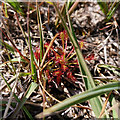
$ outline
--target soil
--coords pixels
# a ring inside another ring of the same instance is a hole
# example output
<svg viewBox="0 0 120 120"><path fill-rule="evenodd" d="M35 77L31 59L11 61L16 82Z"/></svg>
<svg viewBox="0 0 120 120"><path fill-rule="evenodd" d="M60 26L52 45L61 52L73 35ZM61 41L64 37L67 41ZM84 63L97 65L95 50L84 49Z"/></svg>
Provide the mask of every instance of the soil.
<svg viewBox="0 0 120 120"><path fill-rule="evenodd" d="M119 49L119 40L120 34L119 36L120 31L119 24L120 22L118 13L119 9L116 12L114 16L109 22L110 27L107 28L107 25L105 21L105 17L97 3L90 3L83 2L79 3L77 7L71 15L71 19L75 32L78 42L83 42L83 46L81 50L86 60L86 62L90 70L95 81L95 84L98 85L104 84L113 81L120 81L120 71L116 69L120 67L119 58L120 58ZM61 76L65 79L61 81L60 85L57 85L54 81L50 86L47 82L46 89L52 96L61 101L67 98L85 91L85 86L81 76L81 74L78 68L70 68L74 76L77 80L77 82L71 82L68 78L67 80L66 74ZM94 113L92 112L91 107L88 101L75 105L80 107L72 107L55 113L47 117L46 116L46 120L52 120L61 119L59 120L73 119L77 120L89 118L90 119L94 119L95 117ZM8 18L4 21L7 26L13 41L22 54L28 58L30 58L29 47L28 47L18 24L17 20L15 16L15 12L8 6ZM56 33L61 32L64 28L55 29L55 23L56 17L55 11L52 5L44 4L40 8L42 21L43 25L44 43L50 42L53 37L54 37ZM32 94L25 104L25 106L33 116L43 111L43 102L42 91L39 89ZM36 16L36 12L30 13L30 34L32 42L33 52L38 47L40 43L39 33ZM18 81L18 85L15 91L19 98L22 98L29 85L31 81L31 76L21 76L20 81ZM1 85L0 90L1 94L0 98L7 101L9 99L10 93L9 89L5 86L5 82L0 75ZM13 71L12 73L6 64L0 70L0 71L8 81L13 77ZM27 31L27 16L20 16L18 13L18 18L27 36L28 36ZM1 64L9 60L6 49L2 46L0 53ZM21 63L20 66L20 72L30 72L30 65L27 63ZM47 108L57 103L55 100L46 95L47 101L45 103ZM22 110L21 110L17 116L16 120L23 119L23 118L28 119L25 115ZM61 43L58 37L53 45L56 50L61 47ZM120 101L119 97L120 95L119 89L116 93L115 90L112 94L116 97L116 101ZM16 51L14 55L11 51L10 55L11 59L18 57L20 56ZM3 38L5 42L12 46L10 41L3 34ZM6 30L2 22L0 22L0 26L5 33L7 34ZM107 65L116 67L114 69L109 67L107 68L99 65ZM69 41L67 51L71 50L72 45ZM48 11L48 7L50 11L50 21L48 24ZM19 65L18 62L14 64L16 69ZM104 102L106 98L104 94L102 97ZM11 82L11 88L14 84L14 82ZM106 108L110 108L109 102ZM10 112L12 112L14 108L10 108ZM2 16L4 17L3 11ZM75 56L74 60L77 58Z"/></svg>

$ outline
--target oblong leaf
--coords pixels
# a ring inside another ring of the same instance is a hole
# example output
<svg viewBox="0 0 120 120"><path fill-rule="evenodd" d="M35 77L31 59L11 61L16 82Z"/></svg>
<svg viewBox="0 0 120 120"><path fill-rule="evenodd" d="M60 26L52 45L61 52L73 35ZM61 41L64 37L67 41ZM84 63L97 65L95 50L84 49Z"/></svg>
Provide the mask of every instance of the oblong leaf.
<svg viewBox="0 0 120 120"><path fill-rule="evenodd" d="M106 85L100 86L84 92L80 94L75 95L70 98L66 99L60 103L57 104L46 110L42 113L36 115L36 118L40 118L44 116L46 116L50 114L59 110L61 110L69 107L75 104L84 102L85 101L95 97L101 95L105 93L116 89L120 89L120 82L113 82L115 83L110 83Z"/></svg>

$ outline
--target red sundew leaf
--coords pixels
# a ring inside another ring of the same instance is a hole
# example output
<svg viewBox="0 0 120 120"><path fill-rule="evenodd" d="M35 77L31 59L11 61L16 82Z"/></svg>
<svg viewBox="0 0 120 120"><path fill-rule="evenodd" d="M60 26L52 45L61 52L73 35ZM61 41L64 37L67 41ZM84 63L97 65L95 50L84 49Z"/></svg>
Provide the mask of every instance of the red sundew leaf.
<svg viewBox="0 0 120 120"><path fill-rule="evenodd" d="M60 32L60 37L62 41L62 49L61 51L59 47L58 50L59 54L60 52L65 55L65 51L64 53L65 49L64 46L65 36L63 32Z"/></svg>
<svg viewBox="0 0 120 120"><path fill-rule="evenodd" d="M78 62L77 58L76 60L74 60L70 63L76 64L74 65L79 65Z"/></svg>
<svg viewBox="0 0 120 120"><path fill-rule="evenodd" d="M53 51L55 55L56 60L60 58L60 55L54 51Z"/></svg>
<svg viewBox="0 0 120 120"><path fill-rule="evenodd" d="M60 65L61 61L61 58L59 57L55 59L55 63L58 64L59 63Z"/></svg>
<svg viewBox="0 0 120 120"><path fill-rule="evenodd" d="M84 41L82 39L79 43L81 50L84 46Z"/></svg>
<svg viewBox="0 0 120 120"><path fill-rule="evenodd" d="M61 67L61 68L64 72L69 69L66 65L62 64Z"/></svg>
<svg viewBox="0 0 120 120"><path fill-rule="evenodd" d="M92 54L86 58L84 59L89 61L90 60L94 60L95 58L94 59L94 54Z"/></svg>
<svg viewBox="0 0 120 120"><path fill-rule="evenodd" d="M60 31L60 39L63 40L68 40L68 36L66 31L64 29L61 33Z"/></svg>
<svg viewBox="0 0 120 120"><path fill-rule="evenodd" d="M56 59L55 61L55 65L56 64L60 63L60 59Z"/></svg>
<svg viewBox="0 0 120 120"><path fill-rule="evenodd" d="M67 63L66 58L65 60L64 55L61 55L59 59L56 59L55 63L56 61L56 65L58 63L62 65L66 65Z"/></svg>
<svg viewBox="0 0 120 120"><path fill-rule="evenodd" d="M68 43L66 39L65 44L65 52L67 48L67 43Z"/></svg>
<svg viewBox="0 0 120 120"><path fill-rule="evenodd" d="M40 49L38 48L36 48L36 51L34 53L36 60L39 60L40 58Z"/></svg>
<svg viewBox="0 0 120 120"><path fill-rule="evenodd" d="M65 34L62 32L60 32L60 39L63 41L65 38Z"/></svg>
<svg viewBox="0 0 120 120"><path fill-rule="evenodd" d="M64 54L65 57L65 54L66 54L66 49L67 49L67 40L68 40L68 35L67 35L67 32L64 30L62 32L59 33L61 41L62 40L62 52L61 53ZM60 53L60 52L59 53Z"/></svg>
<svg viewBox="0 0 120 120"><path fill-rule="evenodd" d="M52 45L49 51L48 50L47 58L50 59L50 56L52 52L51 49L53 49ZM49 43L45 43L44 45L45 51L46 51L49 45Z"/></svg>
<svg viewBox="0 0 120 120"><path fill-rule="evenodd" d="M73 75L72 78L71 78L73 82L77 81L77 80Z"/></svg>
<svg viewBox="0 0 120 120"><path fill-rule="evenodd" d="M44 46L46 49L48 47L50 43L45 43ZM53 49L52 45L51 48L52 49Z"/></svg>
<svg viewBox="0 0 120 120"><path fill-rule="evenodd" d="M67 77L70 78L71 78L72 74L73 73L69 71L68 73L67 71Z"/></svg>
<svg viewBox="0 0 120 120"><path fill-rule="evenodd" d="M36 60L38 60L38 56L36 52L34 53Z"/></svg>
<svg viewBox="0 0 120 120"><path fill-rule="evenodd" d="M65 40L69 40L67 39L69 38L67 33L66 30L63 30L63 32L65 36Z"/></svg>
<svg viewBox="0 0 120 120"><path fill-rule="evenodd" d="M67 73L67 77L73 81L74 82L78 80L73 76L71 71L68 71Z"/></svg>
<svg viewBox="0 0 120 120"><path fill-rule="evenodd" d="M53 72L53 76L61 76L63 73L59 70Z"/></svg>
<svg viewBox="0 0 120 120"><path fill-rule="evenodd" d="M79 68L78 64L77 66L69 66L72 68Z"/></svg>
<svg viewBox="0 0 120 120"><path fill-rule="evenodd" d="M47 77L49 78L47 79L51 79L51 77L49 73L49 70L46 70L45 72Z"/></svg>
<svg viewBox="0 0 120 120"><path fill-rule="evenodd" d="M69 53L66 58L68 58L74 51L74 46L71 51Z"/></svg>
<svg viewBox="0 0 120 120"><path fill-rule="evenodd" d="M60 57L60 61L63 65L64 62L65 65L66 62L64 58L64 55L61 55Z"/></svg>
<svg viewBox="0 0 120 120"><path fill-rule="evenodd" d="M55 57L55 63L58 64L59 63L60 64L64 62L64 58L63 55L60 55L54 51Z"/></svg>
<svg viewBox="0 0 120 120"><path fill-rule="evenodd" d="M57 47L58 52L60 55L64 54L64 52L63 48Z"/></svg>
<svg viewBox="0 0 120 120"><path fill-rule="evenodd" d="M59 70L54 72L53 71L53 76L57 76L56 81L58 85L59 85L61 81L61 77L63 73Z"/></svg>
<svg viewBox="0 0 120 120"><path fill-rule="evenodd" d="M48 79L48 83L50 83L52 79L52 78L49 73L49 70L46 70L45 72Z"/></svg>
<svg viewBox="0 0 120 120"><path fill-rule="evenodd" d="M59 85L61 81L61 76L57 76L57 82L56 80L57 84L58 85Z"/></svg>

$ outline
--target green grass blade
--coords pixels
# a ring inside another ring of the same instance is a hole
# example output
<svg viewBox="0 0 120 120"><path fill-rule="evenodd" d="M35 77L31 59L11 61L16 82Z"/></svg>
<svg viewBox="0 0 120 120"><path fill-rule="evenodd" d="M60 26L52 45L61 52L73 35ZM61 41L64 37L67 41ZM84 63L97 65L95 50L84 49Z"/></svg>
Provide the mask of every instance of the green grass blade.
<svg viewBox="0 0 120 120"><path fill-rule="evenodd" d="M19 2L16 0L5 0L5 2L6 2L17 12L24 16L25 14L21 8L20 6L20 2Z"/></svg>
<svg viewBox="0 0 120 120"><path fill-rule="evenodd" d="M44 49L43 40L44 42L43 37L42 24L42 23L40 11L38 8L38 4L37 6L37 18L39 31L40 37L40 62L41 64L44 52Z"/></svg>
<svg viewBox="0 0 120 120"><path fill-rule="evenodd" d="M107 20L110 20L112 17L119 5L120 5L120 1L118 2L117 3L116 2L112 4L115 4L115 5L113 5L113 7L111 8L111 10L109 10L109 12L107 13ZM116 4L115 3L116 3Z"/></svg>
<svg viewBox="0 0 120 120"><path fill-rule="evenodd" d="M33 77L32 75L32 79L34 80L35 83L37 79L37 73L34 63L34 54L32 48L32 46L31 41L32 43L30 35L29 22L29 13L27 16L27 22L28 36L29 45L30 53L31 66L31 70ZM28 3L28 13L29 11L29 4L31 3Z"/></svg>
<svg viewBox="0 0 120 120"><path fill-rule="evenodd" d="M98 116L100 111L102 110L102 102L100 97L95 97L97 98L90 99L90 103L95 114L96 115ZM88 90L92 88L93 88L88 78L84 77L83 76L83 81L84 79L86 89ZM81 72L82 75L86 76L85 70L83 68L80 62L79 61L80 60L78 60L80 68ZM73 27L70 21L70 25L72 32L72 33L76 41L77 41L77 39L74 32ZM94 81L93 80L93 82L94 82ZM96 111L96 109L97 109L97 110Z"/></svg>
<svg viewBox="0 0 120 120"><path fill-rule="evenodd" d="M120 69L120 68L118 68L114 66L110 65L101 64L99 65L98 66L98 67L105 68L111 71L115 74L119 76L120 76L120 71L119 73ZM118 70L118 71L117 72L117 70Z"/></svg>
<svg viewBox="0 0 120 120"><path fill-rule="evenodd" d="M9 17L7 11L7 7L6 2L4 6L5 6L5 15L8 19Z"/></svg>
<svg viewBox="0 0 120 120"><path fill-rule="evenodd" d="M5 45L8 50L13 53L14 53L15 49L7 43L6 42L2 43L4 42L0 39L0 45L4 46Z"/></svg>
<svg viewBox="0 0 120 120"><path fill-rule="evenodd" d="M54 112L67 108L75 104L84 102L85 101L95 97L101 95L105 93L113 90L120 89L120 82L113 82L115 83L110 83L106 85L101 86L91 89L80 94L75 95L70 98L67 99L63 101L62 102L55 105L50 108L45 110L44 113L39 113L41 114L36 115L36 118L40 118L44 116L46 116Z"/></svg>
<svg viewBox="0 0 120 120"><path fill-rule="evenodd" d="M27 45L29 46L28 40L27 39L27 35L26 35L24 30L19 20L17 13L15 15L19 26L23 35L23 36L25 39Z"/></svg>
<svg viewBox="0 0 120 120"><path fill-rule="evenodd" d="M15 58L13 59L12 59L3 63L0 64L0 68L5 66L6 64L9 65L12 63L10 62L14 63L19 62L19 58ZM23 59L21 59L21 62L27 62Z"/></svg>
<svg viewBox="0 0 120 120"><path fill-rule="evenodd" d="M20 103L19 103L12 116L12 118L15 118L18 113L23 106L26 101L34 91L38 86L35 82L32 82L29 87L25 95L22 99Z"/></svg>
<svg viewBox="0 0 120 120"><path fill-rule="evenodd" d="M20 72L19 75L16 75L10 78L9 81L6 82L10 85L16 78L16 77L27 76L32 74L30 73L28 73ZM7 84L2 85L4 86L0 86L0 92L5 88L7 87Z"/></svg>
<svg viewBox="0 0 120 120"><path fill-rule="evenodd" d="M110 96L112 96L111 99L111 106L118 104L117 103L113 94ZM119 115L117 114L119 114L117 109L113 109L112 112L113 110L113 118L118 118ZM119 107L118 108L119 110Z"/></svg>
<svg viewBox="0 0 120 120"><path fill-rule="evenodd" d="M67 8L69 9L76 0L67 0Z"/></svg>
<svg viewBox="0 0 120 120"><path fill-rule="evenodd" d="M31 75L33 74L26 72L28 73L22 72L21 73L20 71L19 76L26 76Z"/></svg>
<svg viewBox="0 0 120 120"><path fill-rule="evenodd" d="M108 7L107 3L103 1L102 3L102 0L98 0L98 3L103 13L107 16L108 11Z"/></svg>
<svg viewBox="0 0 120 120"><path fill-rule="evenodd" d="M102 11L105 15L106 17L106 21L110 20L118 7L120 3L120 1L117 2L113 1L113 5L112 3L110 10L108 4L108 3L101 0L98 0L98 3Z"/></svg>
<svg viewBox="0 0 120 120"><path fill-rule="evenodd" d="M66 0L66 1L61 9L60 13L61 13L63 17L64 15L64 18L65 22L67 17L66 14L66 6L69 11L72 7L72 9L70 13L71 15L72 13L76 7L75 5L73 10L72 4L73 5L76 1L77 3L77 0ZM59 25L59 29L61 29L61 25L60 27L59 24L60 18L58 17L55 22L55 26L58 27Z"/></svg>
<svg viewBox="0 0 120 120"><path fill-rule="evenodd" d="M64 29L66 30L69 37L69 38L73 44L73 45L75 49L78 60L78 62L81 69L82 67L82 74L88 77L86 78L84 78L85 84L87 89L90 89L95 88L95 84L91 74L87 66L83 56L81 52L80 48L74 33L72 29L72 33L71 31L70 31L65 22L62 16L55 3L53 3L60 18L62 22ZM98 97L95 98L91 100L90 101L91 105L96 116L97 117L98 117L100 112L101 112L102 108L102 103L100 98ZM71 25L71 29L72 28L72 24L69 25Z"/></svg>
<svg viewBox="0 0 120 120"><path fill-rule="evenodd" d="M30 120L34 120L30 113L29 112L24 105L22 108L26 114L29 118ZM12 91L12 89L5 78L4 77L0 72L0 74L1 76L5 82L10 91ZM15 93L13 95L17 102L18 102L22 101L17 97Z"/></svg>

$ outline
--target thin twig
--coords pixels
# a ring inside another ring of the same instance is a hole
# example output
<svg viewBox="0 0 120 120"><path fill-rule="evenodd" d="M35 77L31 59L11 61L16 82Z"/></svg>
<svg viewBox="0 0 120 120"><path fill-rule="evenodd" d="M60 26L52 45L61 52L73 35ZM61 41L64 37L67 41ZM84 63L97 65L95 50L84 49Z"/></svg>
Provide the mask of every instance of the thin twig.
<svg viewBox="0 0 120 120"><path fill-rule="evenodd" d="M29 46L28 42L27 37L19 21L19 19L17 15L17 13L15 14L16 18L16 19L20 28L24 38L25 38L27 45Z"/></svg>
<svg viewBox="0 0 120 120"><path fill-rule="evenodd" d="M116 107L119 108L120 107L120 103L116 103L118 104L115 104L107 110L108 113L112 110L116 108ZM105 112L104 112L101 117L102 118L105 114Z"/></svg>
<svg viewBox="0 0 120 120"><path fill-rule="evenodd" d="M69 11L69 15L71 15L73 11L74 11L77 6L79 2L79 0L76 0L72 6L69 10L68 13Z"/></svg>
<svg viewBox="0 0 120 120"><path fill-rule="evenodd" d="M47 95L51 97L51 98L59 103L62 102L58 100L46 91L42 84L41 80L39 78L39 82L42 88L46 93Z"/></svg>
<svg viewBox="0 0 120 120"><path fill-rule="evenodd" d="M6 36L7 39L10 41L15 50L16 50L23 59L26 60L28 63L31 62L29 61L30 60L22 55L22 53L18 50L18 48L15 46L15 44L13 43L11 35L10 35L9 31L6 25L5 25L4 20L2 18L3 24L8 34L8 36L4 33L4 31L0 28L1 31L2 31L2 33ZM8 37L9 36L9 37Z"/></svg>
<svg viewBox="0 0 120 120"><path fill-rule="evenodd" d="M103 106L100 114L98 118L102 118L101 117L105 110L107 104L110 96L112 92L112 90L108 95L106 100Z"/></svg>
<svg viewBox="0 0 120 120"><path fill-rule="evenodd" d="M3 118L6 118L7 116L8 111L10 107L11 101L12 103L12 98L14 94L15 89L18 81L18 79L20 68L20 62L21 61L19 60L18 75L16 73L16 80L11 92L10 98L8 102L7 106L4 113ZM19 59L20 59L22 58L19 57Z"/></svg>
<svg viewBox="0 0 120 120"><path fill-rule="evenodd" d="M54 40L56 39L59 34L57 33L51 41L43 57L40 67L42 67L48 53L50 49L53 44Z"/></svg>

